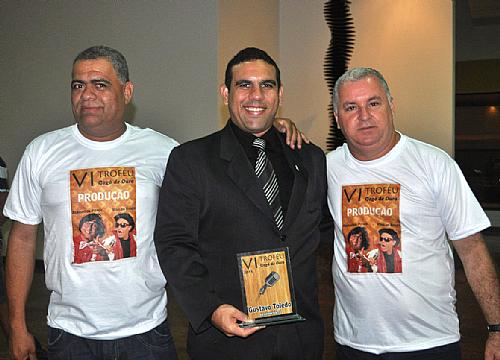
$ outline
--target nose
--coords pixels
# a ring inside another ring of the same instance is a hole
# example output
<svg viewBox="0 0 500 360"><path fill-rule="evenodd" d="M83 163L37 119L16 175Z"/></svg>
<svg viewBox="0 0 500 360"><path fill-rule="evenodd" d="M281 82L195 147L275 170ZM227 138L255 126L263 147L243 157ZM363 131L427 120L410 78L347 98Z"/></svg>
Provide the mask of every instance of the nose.
<svg viewBox="0 0 500 360"><path fill-rule="evenodd" d="M366 106L360 106L359 115L360 120L367 120L370 116L369 112Z"/></svg>
<svg viewBox="0 0 500 360"><path fill-rule="evenodd" d="M251 94L250 94L252 99L257 99L257 100L262 98L263 96L262 90L260 86L256 86L252 88Z"/></svg>
<svg viewBox="0 0 500 360"><path fill-rule="evenodd" d="M82 97L85 101L86 100L95 98L95 94L93 90L92 86L85 86L85 87L82 92Z"/></svg>

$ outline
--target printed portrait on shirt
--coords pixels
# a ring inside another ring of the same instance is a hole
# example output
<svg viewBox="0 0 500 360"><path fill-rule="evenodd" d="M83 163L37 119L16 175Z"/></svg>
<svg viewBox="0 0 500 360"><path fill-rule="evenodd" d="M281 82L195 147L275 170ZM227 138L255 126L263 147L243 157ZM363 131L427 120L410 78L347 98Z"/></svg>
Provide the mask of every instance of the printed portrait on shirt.
<svg viewBox="0 0 500 360"><path fill-rule="evenodd" d="M72 170L70 175L71 206L73 230L73 263L78 264L101 261L114 261L126 258L136 257L137 253L136 234L136 183L135 168L129 167L110 167L108 168L100 168Z"/></svg>
<svg viewBox="0 0 500 360"><path fill-rule="evenodd" d="M344 238L347 263L347 271L351 273L402 273L403 268L400 217L400 184L363 184L361 185L346 185L342 187L342 230Z"/></svg>

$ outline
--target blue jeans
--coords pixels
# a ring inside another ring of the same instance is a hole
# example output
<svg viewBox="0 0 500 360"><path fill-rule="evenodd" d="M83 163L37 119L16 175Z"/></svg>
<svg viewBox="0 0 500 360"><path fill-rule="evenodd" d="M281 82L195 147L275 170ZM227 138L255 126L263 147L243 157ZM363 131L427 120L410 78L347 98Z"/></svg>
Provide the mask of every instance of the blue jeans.
<svg viewBox="0 0 500 360"><path fill-rule="evenodd" d="M377 355L361 351L336 343L336 359L339 360L461 360L461 353L459 343L457 342L446 345L418 351L408 352L394 352L384 353Z"/></svg>
<svg viewBox="0 0 500 360"><path fill-rule="evenodd" d="M112 340L96 340L83 338L66 332L60 329L49 327L48 336L48 355L49 359L72 360L121 360L177 360L178 358L172 336L169 329L166 319L162 324L147 332L123 338Z"/></svg>

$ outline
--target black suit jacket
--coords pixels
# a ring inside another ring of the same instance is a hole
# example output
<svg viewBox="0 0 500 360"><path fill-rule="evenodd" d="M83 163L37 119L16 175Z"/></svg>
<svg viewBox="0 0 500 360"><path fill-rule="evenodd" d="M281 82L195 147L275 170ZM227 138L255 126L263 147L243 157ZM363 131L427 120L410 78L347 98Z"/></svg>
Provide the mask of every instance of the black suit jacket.
<svg viewBox="0 0 500 360"><path fill-rule="evenodd" d="M279 327L287 327L297 333L303 346L305 354L303 359L312 358L306 354L316 352L321 356L323 341L323 327L317 299L316 251L320 241L320 222L326 209L326 175L325 156L317 146L305 144L301 150L292 150L283 143L283 150L295 177L291 196L283 228L280 232L276 226L269 206L245 152L228 124L224 129L206 137L186 143L174 149L170 155L160 195L155 236L155 242L160 264L167 280L190 323L188 339L188 351L193 358L203 354L208 359L207 351L221 349L240 359L258 358L258 351L272 346ZM285 247L289 247L298 313L307 318L305 322L267 327L245 339L235 337L229 338L212 326L210 319L213 312L219 305L230 304L243 311L242 298L236 254L245 252ZM327 224L327 235L331 236L331 224Z"/></svg>

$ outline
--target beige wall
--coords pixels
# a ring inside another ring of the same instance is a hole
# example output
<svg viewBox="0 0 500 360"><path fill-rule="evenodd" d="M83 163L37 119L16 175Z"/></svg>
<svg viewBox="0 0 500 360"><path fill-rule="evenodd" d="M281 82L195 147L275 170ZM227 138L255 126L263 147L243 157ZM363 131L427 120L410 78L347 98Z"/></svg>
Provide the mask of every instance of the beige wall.
<svg viewBox="0 0 500 360"><path fill-rule="evenodd" d="M330 32L323 15L324 0L308 0L306 6L304 0L287 0L280 2L280 66L284 87L284 99L282 109L282 114L293 119L315 144L326 150L326 139L329 129L330 118L328 114L329 94L324 77L323 69L324 59L330 40Z"/></svg>
<svg viewBox="0 0 500 360"><path fill-rule="evenodd" d="M386 76L396 102L396 127L407 134L440 147L453 154L453 2L449 0L353 0L351 7L356 34L355 47L350 66L367 66L377 68ZM323 1L309 0L305 6L301 0L288 0L280 2L280 49L281 65L285 80L285 101L283 107L283 115L293 118L317 144L323 147L328 134L327 113L329 97L322 73L325 53L330 37L323 15Z"/></svg>
<svg viewBox="0 0 500 360"><path fill-rule="evenodd" d="M380 70L388 82L396 105L396 127L404 133L435 145L452 154L454 145L453 115L454 111L453 38L453 2L449 0L407 0L403 1L383 0L359 0L353 2L351 9L356 30L355 48L350 66L369 66Z"/></svg>

